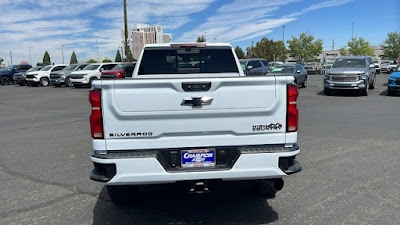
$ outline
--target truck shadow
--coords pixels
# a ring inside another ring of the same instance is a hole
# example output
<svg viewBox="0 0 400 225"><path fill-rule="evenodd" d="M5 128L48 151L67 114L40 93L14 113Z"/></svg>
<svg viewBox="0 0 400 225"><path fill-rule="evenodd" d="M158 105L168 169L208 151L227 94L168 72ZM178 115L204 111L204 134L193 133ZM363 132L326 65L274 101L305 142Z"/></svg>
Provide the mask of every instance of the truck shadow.
<svg viewBox="0 0 400 225"><path fill-rule="evenodd" d="M124 205L116 205L109 200L105 186L103 187L94 209L93 214L93 225L106 224L266 224L278 220L278 215L268 203L266 198L257 196L253 193L255 186L250 182L224 182L210 187L211 192L204 194L189 194L186 184L149 185L139 187L136 201L132 203Z"/></svg>
<svg viewBox="0 0 400 225"><path fill-rule="evenodd" d="M336 90L332 92L331 97L362 97L358 91L356 90ZM321 91L316 94L316 95L325 96L324 92L322 89Z"/></svg>

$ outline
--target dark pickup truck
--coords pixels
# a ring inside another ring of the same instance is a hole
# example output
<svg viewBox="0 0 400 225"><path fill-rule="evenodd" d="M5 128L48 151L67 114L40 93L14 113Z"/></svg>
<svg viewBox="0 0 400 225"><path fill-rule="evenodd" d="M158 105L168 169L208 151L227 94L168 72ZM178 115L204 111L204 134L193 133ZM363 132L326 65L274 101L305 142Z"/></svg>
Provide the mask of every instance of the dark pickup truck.
<svg viewBox="0 0 400 225"><path fill-rule="evenodd" d="M12 65L8 66L3 69L0 70L0 83L3 85L8 85L12 83L13 81L13 77L15 73L25 72L31 68L32 68L32 66L27 64L22 64L20 65Z"/></svg>

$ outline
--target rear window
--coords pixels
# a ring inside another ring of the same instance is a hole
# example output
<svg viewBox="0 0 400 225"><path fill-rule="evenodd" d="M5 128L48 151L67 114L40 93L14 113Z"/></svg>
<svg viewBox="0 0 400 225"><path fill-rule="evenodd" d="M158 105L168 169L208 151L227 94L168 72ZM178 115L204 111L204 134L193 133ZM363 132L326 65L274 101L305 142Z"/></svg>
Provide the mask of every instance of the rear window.
<svg viewBox="0 0 400 225"><path fill-rule="evenodd" d="M236 61L230 48L224 49L197 49L193 48L189 50L181 49L168 49L164 50L158 49L147 49L144 51L142 60L139 69L139 75L162 74L180 74L203 73L238 73L238 69L236 65Z"/></svg>

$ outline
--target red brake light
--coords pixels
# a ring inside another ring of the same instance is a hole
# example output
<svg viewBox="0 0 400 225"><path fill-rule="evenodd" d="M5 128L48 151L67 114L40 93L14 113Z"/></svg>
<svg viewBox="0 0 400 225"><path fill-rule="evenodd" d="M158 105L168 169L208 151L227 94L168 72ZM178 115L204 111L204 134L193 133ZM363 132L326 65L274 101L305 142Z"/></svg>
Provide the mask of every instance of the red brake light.
<svg viewBox="0 0 400 225"><path fill-rule="evenodd" d="M93 139L102 139L104 138L103 129L103 125L101 105L101 90L92 90L90 91L89 92L89 102L91 103L92 109L92 113L90 117L91 134Z"/></svg>
<svg viewBox="0 0 400 225"><path fill-rule="evenodd" d="M170 47L173 48L202 48L206 47L206 43L185 43L183 44L170 44Z"/></svg>
<svg viewBox="0 0 400 225"><path fill-rule="evenodd" d="M291 84L287 86L287 123L286 132L293 132L297 131L298 127L298 112L297 105L298 89L297 85L296 85Z"/></svg>

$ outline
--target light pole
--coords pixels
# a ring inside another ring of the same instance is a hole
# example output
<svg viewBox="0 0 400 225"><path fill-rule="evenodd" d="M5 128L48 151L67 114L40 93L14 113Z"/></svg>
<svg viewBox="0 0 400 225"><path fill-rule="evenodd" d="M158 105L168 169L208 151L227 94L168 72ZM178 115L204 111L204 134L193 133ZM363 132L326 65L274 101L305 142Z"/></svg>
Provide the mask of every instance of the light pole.
<svg viewBox="0 0 400 225"><path fill-rule="evenodd" d="M354 22L352 22L352 39L353 41L354 28Z"/></svg>
<svg viewBox="0 0 400 225"><path fill-rule="evenodd" d="M64 58L63 47L66 45L61 45L62 49L61 47L62 51L62 62L64 65Z"/></svg>
<svg viewBox="0 0 400 225"><path fill-rule="evenodd" d="M96 40L96 44L97 58L97 62L99 62L99 56L98 51L97 38Z"/></svg>
<svg viewBox="0 0 400 225"><path fill-rule="evenodd" d="M127 41L128 37L128 32L127 17L126 0L124 0L124 43L125 55L128 62L128 45Z"/></svg>
<svg viewBox="0 0 400 225"><path fill-rule="evenodd" d="M11 65L13 65L12 53L10 49L10 53Z"/></svg>

